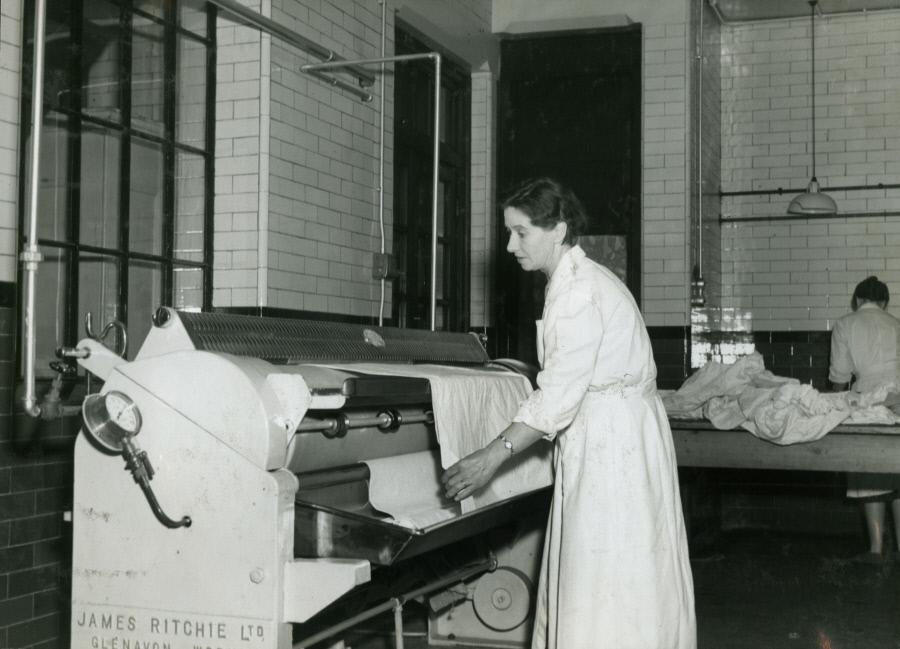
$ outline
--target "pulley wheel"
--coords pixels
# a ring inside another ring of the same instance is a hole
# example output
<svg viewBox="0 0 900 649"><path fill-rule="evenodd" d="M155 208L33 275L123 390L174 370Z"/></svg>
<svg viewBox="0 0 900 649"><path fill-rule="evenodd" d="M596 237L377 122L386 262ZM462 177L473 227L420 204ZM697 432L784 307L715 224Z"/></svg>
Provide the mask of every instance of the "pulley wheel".
<svg viewBox="0 0 900 649"><path fill-rule="evenodd" d="M531 607L531 584L527 577L517 569L501 567L480 577L475 588L472 600L476 615L486 626L496 631L509 631L523 623L528 617Z"/></svg>

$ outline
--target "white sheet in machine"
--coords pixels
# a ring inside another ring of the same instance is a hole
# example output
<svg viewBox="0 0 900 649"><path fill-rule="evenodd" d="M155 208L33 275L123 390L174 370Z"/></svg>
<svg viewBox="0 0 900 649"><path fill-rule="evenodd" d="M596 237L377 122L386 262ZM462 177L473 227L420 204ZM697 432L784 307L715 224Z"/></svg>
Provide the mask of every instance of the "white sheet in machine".
<svg viewBox="0 0 900 649"><path fill-rule="evenodd" d="M460 514L460 506L455 502L444 498L439 481L441 470L439 454L430 450L365 461L370 473L369 486L369 501L373 507L390 515L395 524L412 529L421 529L455 517Z"/></svg>
<svg viewBox="0 0 900 649"><path fill-rule="evenodd" d="M328 365L334 368L369 374L426 378L430 384L437 437L440 448L440 463L444 469L470 453L487 445L509 424L519 405L533 389L526 377L513 373L460 367L424 364L419 365L363 363L348 365ZM551 445L539 442L507 461L492 481L476 494L462 502L462 512L466 513L483 506L552 484ZM402 506L397 509L401 514L398 518L403 518ZM376 471L375 483L381 479Z"/></svg>

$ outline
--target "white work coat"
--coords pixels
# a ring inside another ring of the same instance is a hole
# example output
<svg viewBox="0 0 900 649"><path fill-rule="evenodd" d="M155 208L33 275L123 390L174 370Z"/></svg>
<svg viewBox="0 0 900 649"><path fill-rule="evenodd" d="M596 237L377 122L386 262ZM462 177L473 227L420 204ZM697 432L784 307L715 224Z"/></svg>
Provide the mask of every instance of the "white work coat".
<svg viewBox="0 0 900 649"><path fill-rule="evenodd" d="M900 321L885 311L876 303L866 302L855 311L838 319L832 329L829 380L838 384L850 383L854 379L851 389L857 392L872 391L889 383L900 386ZM861 474L849 473L847 477L848 485L847 496L854 498L866 498L884 495L900 488L900 476L892 474Z"/></svg>
<svg viewBox="0 0 900 649"><path fill-rule="evenodd" d="M587 258L577 245L565 254L549 279L542 321L538 322L538 354L542 369L537 378L538 388L521 406L515 418L556 440L554 493L545 541L532 642L532 649L695 649L696 637L693 586L679 493L676 460L667 416L655 388L656 369L646 328L632 295L612 272Z"/></svg>
<svg viewBox="0 0 900 649"><path fill-rule="evenodd" d="M885 311L876 303L866 302L855 311L838 319L832 329L829 380L835 383L850 383L854 376L853 390L859 392L871 391L889 382L900 383L900 321Z"/></svg>

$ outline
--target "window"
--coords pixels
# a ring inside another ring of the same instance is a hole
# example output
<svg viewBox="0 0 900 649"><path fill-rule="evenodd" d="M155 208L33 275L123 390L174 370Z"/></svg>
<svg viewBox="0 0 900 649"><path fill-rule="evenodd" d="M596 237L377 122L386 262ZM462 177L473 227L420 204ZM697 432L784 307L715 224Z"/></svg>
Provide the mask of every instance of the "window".
<svg viewBox="0 0 900 649"><path fill-rule="evenodd" d="M95 334L116 319L127 328L128 358L132 358L151 326L151 315L159 305L198 310L211 307L213 136L214 121L215 15L203 0L55 0L47 3L44 104L38 195L38 242L44 258L37 273L36 296L37 372L47 374L57 346L72 346L85 335L84 317L91 312ZM31 70L33 43L30 38L24 55L22 152L30 151ZM24 239L29 168L28 155L21 156L22 228ZM26 32L33 35L33 2L28 2ZM104 341L111 347L120 347L123 342L117 333Z"/></svg>

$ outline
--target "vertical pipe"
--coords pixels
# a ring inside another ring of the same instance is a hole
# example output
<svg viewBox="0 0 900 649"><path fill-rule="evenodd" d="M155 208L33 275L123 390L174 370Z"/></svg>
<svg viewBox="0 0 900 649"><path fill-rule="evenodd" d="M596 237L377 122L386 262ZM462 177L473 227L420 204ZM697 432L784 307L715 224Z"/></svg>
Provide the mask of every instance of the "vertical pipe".
<svg viewBox="0 0 900 649"><path fill-rule="evenodd" d="M438 235L437 231L438 219L438 192L439 170L440 136L440 101L441 79L441 54L432 53L435 63L434 123L433 162L432 197L432 229L431 252L431 283L430 306L430 328L433 332L436 328L437 272L437 249Z"/></svg>
<svg viewBox="0 0 900 649"><path fill-rule="evenodd" d="M810 18L811 42L811 147L812 159L811 164L812 172L811 176L813 181L817 181L816 174L816 107L815 98L816 94L815 77L815 13L817 4L817 0L810 0L809 3L811 9Z"/></svg>
<svg viewBox="0 0 900 649"><path fill-rule="evenodd" d="M703 24L705 0L700 0L699 6L698 63L697 97L698 105L698 120L697 124L698 132L697 140L698 146L697 157L698 225L698 244L697 259L698 279L702 279L703 255L703 247L702 243L703 231L703 148L703 72L704 34Z"/></svg>
<svg viewBox="0 0 900 649"><path fill-rule="evenodd" d="M404 649L403 624L402 616L403 608L403 602L399 599L395 598L393 611L394 615L395 647L395 649Z"/></svg>
<svg viewBox="0 0 900 649"><path fill-rule="evenodd" d="M379 146L378 217L380 232L380 251L383 255L385 251L384 202L384 163L385 113L385 90L386 86L385 73L385 64L383 60L380 65L379 136ZM381 0L381 39L380 56L384 60L386 48L386 0ZM380 280L380 293L378 325L383 327L383 315L385 302L386 280L383 276Z"/></svg>
<svg viewBox="0 0 900 649"><path fill-rule="evenodd" d="M23 402L25 412L32 417L40 416L40 408L37 404L35 381L35 290L37 270L42 257L37 244L38 191L43 109L45 31L46 0L35 0L35 26L33 68L32 100L31 171L29 194L28 232L24 248L20 256L24 270L24 355L25 391Z"/></svg>

